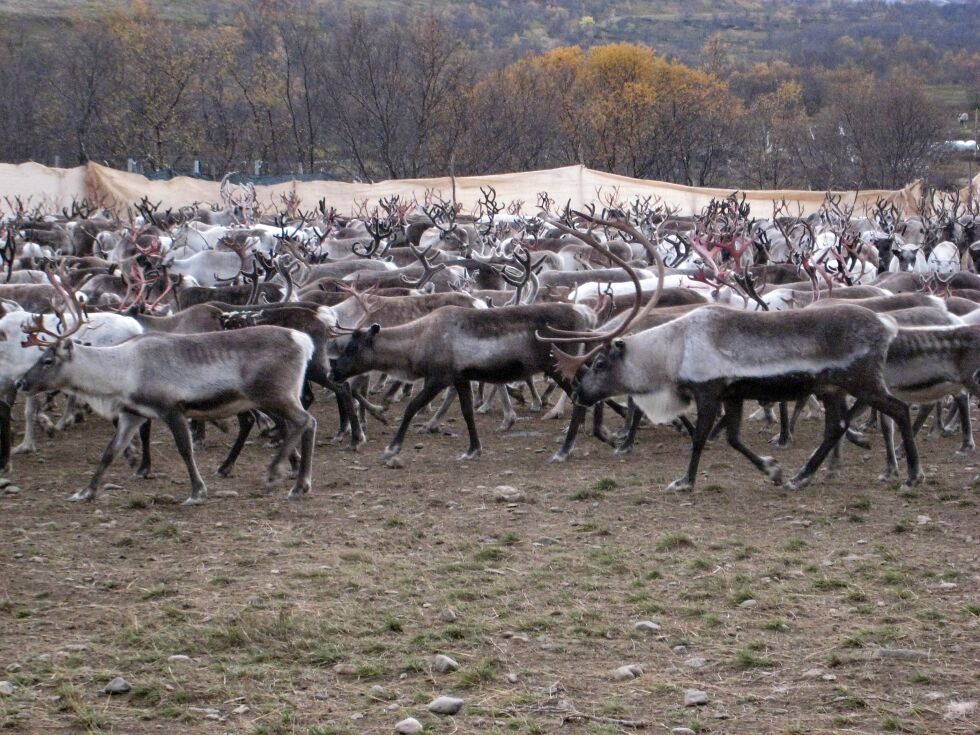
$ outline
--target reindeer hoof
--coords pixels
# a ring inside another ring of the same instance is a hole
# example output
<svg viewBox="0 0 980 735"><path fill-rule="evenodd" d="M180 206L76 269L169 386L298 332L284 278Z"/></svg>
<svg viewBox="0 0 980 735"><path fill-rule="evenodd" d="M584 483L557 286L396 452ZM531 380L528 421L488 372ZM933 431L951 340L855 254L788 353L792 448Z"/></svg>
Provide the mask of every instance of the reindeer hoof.
<svg viewBox="0 0 980 735"><path fill-rule="evenodd" d="M503 433L511 429L516 421L516 417L514 417L509 419L505 420L497 427L496 431L499 433Z"/></svg>
<svg viewBox="0 0 980 735"><path fill-rule="evenodd" d="M975 450L975 445L971 444L971 445L961 447L955 452L955 456L964 456L973 453Z"/></svg>
<svg viewBox="0 0 980 735"><path fill-rule="evenodd" d="M795 477L783 483L782 488L787 491L793 492L801 490L808 485L810 481L810 477L803 478Z"/></svg>
<svg viewBox="0 0 980 735"><path fill-rule="evenodd" d="M36 453L37 449L36 445L32 443L30 444L22 443L14 448L11 453L15 454Z"/></svg>
<svg viewBox="0 0 980 735"><path fill-rule="evenodd" d="M482 450L478 448L467 451L458 458L465 461L477 459L481 456Z"/></svg>
<svg viewBox="0 0 980 735"><path fill-rule="evenodd" d="M155 477L151 472L150 468L139 468L134 472L134 477L141 479L154 479Z"/></svg>
<svg viewBox="0 0 980 735"><path fill-rule="evenodd" d="M304 495L309 491L305 488L294 487L287 495L287 501L298 501L302 500Z"/></svg>
<svg viewBox="0 0 980 735"><path fill-rule="evenodd" d="M553 464L564 463L568 458L568 453L564 453L561 451L557 451L548 461L549 464Z"/></svg>
<svg viewBox="0 0 980 735"><path fill-rule="evenodd" d="M191 496L186 499L182 502L181 506L194 506L203 505L206 494L200 494L197 496Z"/></svg>
<svg viewBox="0 0 980 735"><path fill-rule="evenodd" d="M766 456L767 457L761 457L764 471L771 481L776 485L782 484L782 472L780 467L774 458Z"/></svg>
<svg viewBox="0 0 980 735"><path fill-rule="evenodd" d="M894 479L897 474L897 469L887 469L880 474L876 477L877 482L886 483Z"/></svg>
<svg viewBox="0 0 980 735"><path fill-rule="evenodd" d="M392 447L390 446L384 450L381 456L382 460L386 461L397 455L399 453L400 447Z"/></svg>
<svg viewBox="0 0 980 735"><path fill-rule="evenodd" d="M632 445L622 445L614 448L614 455L621 456L628 455L632 453Z"/></svg>
<svg viewBox="0 0 980 735"><path fill-rule="evenodd" d="M81 502L92 501L96 495L93 490L86 488L78 491L68 498L68 502Z"/></svg>
<svg viewBox="0 0 980 735"><path fill-rule="evenodd" d="M909 477L906 481L902 483L902 488L910 488L920 484L924 481L924 477L923 473L919 472L919 474L914 477Z"/></svg>
<svg viewBox="0 0 980 735"><path fill-rule="evenodd" d="M693 488L693 484L686 478L681 478L670 483L665 490L667 492L675 492L688 491Z"/></svg>

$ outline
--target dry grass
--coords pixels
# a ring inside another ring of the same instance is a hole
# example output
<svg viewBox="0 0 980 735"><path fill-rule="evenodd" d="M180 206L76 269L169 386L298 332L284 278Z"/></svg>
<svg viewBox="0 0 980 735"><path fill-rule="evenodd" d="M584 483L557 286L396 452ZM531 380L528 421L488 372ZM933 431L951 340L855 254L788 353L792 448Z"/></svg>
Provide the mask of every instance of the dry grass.
<svg viewBox="0 0 980 735"><path fill-rule="evenodd" d="M481 420L486 456L473 464L456 462L464 438L427 436L407 442L405 470L386 470L377 459L387 435L371 424L372 441L357 457L325 444L318 449L314 493L303 504L259 496L256 483L269 452L257 442L246 449L237 479L211 480L211 489L240 492L193 510L166 504L167 496L184 497L188 487L169 438L158 436L155 480L135 482L121 465L107 479L126 485L81 508L63 501L91 469L109 430L96 420L44 445L38 458L16 458L19 495L0 495L0 666L21 666L5 676L20 688L0 699L0 724L6 732L389 733L397 719L415 715L432 732L513 733L621 733L611 720L637 720L706 732L971 732L978 723L943 719L946 700L976 698L980 603L976 595L978 494L969 484L977 470L952 461L955 438L923 443L929 481L910 493L872 482L882 457L846 449L846 471L793 495L771 488L728 448L715 444L705 455L700 489L679 495L662 492L686 460L686 441L668 429L644 430L634 456L620 459L586 438L565 467L545 464L561 426L529 419L517 425L518 435L495 435L491 416ZM429 698L449 692L467 699L454 723L425 713ZM783 464L796 467L816 441L815 424L806 424ZM522 486L530 502L511 505L492 502L492 487L502 483ZM879 645L924 650L928 658L912 661L872 659ZM117 674L133 683L132 693L109 700L98 690ZM604 721L562 721L558 706L564 700ZM712 700L705 708L682 707L684 688L704 689ZM440 652L454 657L462 667L451 675L434 673L431 659ZM624 684L612 681L611 670L636 662L646 673ZM636 632L633 623L648 618L663 626L659 635ZM204 468L218 465L218 446L200 457ZM692 655L706 659L701 670L684 665ZM802 676L818 666L834 679ZM323 415L323 437L335 426L333 416Z"/></svg>

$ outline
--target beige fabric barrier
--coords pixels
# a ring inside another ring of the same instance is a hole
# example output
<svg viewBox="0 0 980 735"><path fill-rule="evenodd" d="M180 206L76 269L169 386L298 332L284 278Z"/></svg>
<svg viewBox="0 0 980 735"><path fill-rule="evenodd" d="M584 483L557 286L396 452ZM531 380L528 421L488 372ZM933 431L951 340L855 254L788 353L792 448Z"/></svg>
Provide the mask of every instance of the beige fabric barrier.
<svg viewBox="0 0 980 735"><path fill-rule="evenodd" d="M145 196L165 209L196 203L207 204L218 201L219 183L179 176L168 181L151 181L143 176L116 170L93 163L73 169L55 169L32 163L16 165L0 164L0 198L18 196L35 204L44 203L59 210L84 197L125 214L126 208ZM570 201L575 208L611 195L626 202L636 196L656 196L686 215L701 211L713 198L726 197L732 190L694 187L609 174L576 165L548 170L456 178L454 195L466 211L473 211L481 196L480 187L494 187L499 203L524 202L523 212L536 212L539 193L545 192L561 206ZM449 199L453 196L453 181L448 177L438 178L394 180L372 183L354 183L330 181L295 182L255 187L260 205L268 211L282 208L282 197L296 193L303 209L312 209L321 198L342 213L351 214L365 201L373 206L381 197L399 196L403 201L422 200L427 190ZM795 214L798 207L807 214L817 210L824 199L824 192L796 190L746 190L746 199L761 217L771 210L774 202L785 200ZM903 189L839 192L845 205L856 202L854 212L862 212L881 197L913 214L921 194L921 182L914 182Z"/></svg>
<svg viewBox="0 0 980 735"><path fill-rule="evenodd" d="M68 169L60 168L52 168L32 162L20 164L0 164L0 210L8 212L19 207L17 199L28 211L39 206L46 212L69 207L73 201L80 201L88 195L88 189L86 180L87 169L83 166Z"/></svg>

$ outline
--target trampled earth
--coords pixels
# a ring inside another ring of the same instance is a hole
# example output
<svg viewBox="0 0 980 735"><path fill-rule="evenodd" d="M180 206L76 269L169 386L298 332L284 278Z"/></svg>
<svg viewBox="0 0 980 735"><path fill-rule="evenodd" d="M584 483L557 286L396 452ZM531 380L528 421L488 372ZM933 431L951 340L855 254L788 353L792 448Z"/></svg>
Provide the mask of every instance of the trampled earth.
<svg viewBox="0 0 980 735"><path fill-rule="evenodd" d="M631 457L615 457L609 447L583 435L568 464L548 465L564 425L527 412L509 433L495 434L496 416L480 417L484 457L461 463L467 440L457 413L446 426L458 435L409 435L399 469L384 467L379 456L392 431L369 419L369 442L356 455L328 443L337 421L322 399L316 406L320 427L312 494L298 504L259 492L270 451L259 437L247 447L232 479L212 475L230 438L209 427L209 448L197 456L211 493L204 507L180 508L189 486L170 435L155 427L154 480L135 480L122 460L107 473L110 486L90 505L65 502L87 479L112 429L94 416L55 439L41 438L39 455L15 458L11 478L20 492L0 491L0 677L15 688L0 697L0 723L6 732L225 733L390 733L403 718L415 716L429 733L619 733L641 724L654 733L682 727L705 733L977 732L980 692L980 577L977 473L980 455L954 459L958 437L919 439L927 481L910 492L874 481L884 461L879 437L870 451L847 446L843 469L832 478L822 471L805 491L790 494L774 487L720 439L708 447L694 492L664 493L686 464L689 441L669 427L643 429ZM776 453L785 469L796 469L818 441L819 421L803 422L793 449ZM455 717L430 714L426 705L440 694L461 697L465 704ZM107 697L101 689L118 675L132 684L130 692ZM759 450L769 437L748 421L744 435ZM438 653L458 661L458 670L440 674L433 665ZM703 690L707 704L684 706L687 689ZM613 671L632 664L639 676L618 681ZM498 485L517 487L518 498L497 499Z"/></svg>

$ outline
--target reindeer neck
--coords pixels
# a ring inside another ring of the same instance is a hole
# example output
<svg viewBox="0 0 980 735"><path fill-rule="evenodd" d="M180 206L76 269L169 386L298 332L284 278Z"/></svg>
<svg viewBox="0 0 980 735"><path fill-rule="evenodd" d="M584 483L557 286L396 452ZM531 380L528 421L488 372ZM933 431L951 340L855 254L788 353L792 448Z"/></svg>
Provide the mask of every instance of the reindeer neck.
<svg viewBox="0 0 980 735"><path fill-rule="evenodd" d="M73 349L73 353L66 376L71 388L79 392L94 396L107 396L118 395L128 387L137 367L133 362L131 351L124 346L101 348L76 344Z"/></svg>

